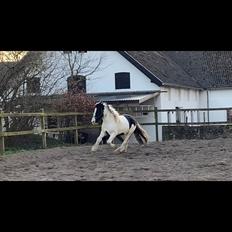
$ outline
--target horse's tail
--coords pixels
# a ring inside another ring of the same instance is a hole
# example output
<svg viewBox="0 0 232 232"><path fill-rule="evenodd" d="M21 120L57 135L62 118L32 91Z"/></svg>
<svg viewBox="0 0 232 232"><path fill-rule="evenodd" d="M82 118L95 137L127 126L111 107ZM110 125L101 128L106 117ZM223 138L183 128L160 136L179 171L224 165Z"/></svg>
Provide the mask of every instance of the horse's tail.
<svg viewBox="0 0 232 232"><path fill-rule="evenodd" d="M135 137L139 144L147 144L148 142L148 135L147 133L138 122L136 124L136 128L134 132Z"/></svg>

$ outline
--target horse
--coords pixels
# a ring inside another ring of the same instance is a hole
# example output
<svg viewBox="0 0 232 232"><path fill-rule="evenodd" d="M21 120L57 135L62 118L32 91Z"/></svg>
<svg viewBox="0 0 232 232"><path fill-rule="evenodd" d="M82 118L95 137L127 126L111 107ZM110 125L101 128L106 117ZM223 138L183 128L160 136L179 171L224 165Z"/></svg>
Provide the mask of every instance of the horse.
<svg viewBox="0 0 232 232"><path fill-rule="evenodd" d="M148 143L148 135L146 131L142 127L131 115L126 114L120 115L112 105L108 105L107 103L101 101L96 103L91 121L92 124L101 124L101 131L95 143L90 150L93 152L97 151L102 140L108 133L109 137L107 142L113 149L116 145L112 143L116 137L122 142L121 146L113 152L127 152L128 142L133 133L134 133L136 139L139 144L144 145ZM122 135L126 136L123 140Z"/></svg>

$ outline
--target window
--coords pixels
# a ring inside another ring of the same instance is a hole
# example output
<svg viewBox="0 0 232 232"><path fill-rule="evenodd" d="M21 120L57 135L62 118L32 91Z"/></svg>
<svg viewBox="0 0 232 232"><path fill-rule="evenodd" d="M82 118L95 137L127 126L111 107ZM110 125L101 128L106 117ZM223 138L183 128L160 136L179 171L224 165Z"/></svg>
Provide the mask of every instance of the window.
<svg viewBox="0 0 232 232"><path fill-rule="evenodd" d="M118 73L115 73L115 89L130 89L130 73L128 72L122 72Z"/></svg>

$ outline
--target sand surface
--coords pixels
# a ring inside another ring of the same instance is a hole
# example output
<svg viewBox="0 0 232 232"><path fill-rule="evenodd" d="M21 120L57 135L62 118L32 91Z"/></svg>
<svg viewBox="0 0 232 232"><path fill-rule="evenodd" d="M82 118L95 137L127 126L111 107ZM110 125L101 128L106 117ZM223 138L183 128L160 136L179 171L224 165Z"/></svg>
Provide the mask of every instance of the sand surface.
<svg viewBox="0 0 232 232"><path fill-rule="evenodd" d="M212 140L181 140L152 143L144 147L137 144L130 144L127 153L117 154L113 153L113 149L105 145L101 145L99 150L94 153L90 152L91 146L85 146L61 147L50 149L21 152L16 154L0 157L0 180L9 181L80 181L78 180L87 181L147 181L170 180L181 181L214 180L232 180L232 140L228 138L220 138Z"/></svg>

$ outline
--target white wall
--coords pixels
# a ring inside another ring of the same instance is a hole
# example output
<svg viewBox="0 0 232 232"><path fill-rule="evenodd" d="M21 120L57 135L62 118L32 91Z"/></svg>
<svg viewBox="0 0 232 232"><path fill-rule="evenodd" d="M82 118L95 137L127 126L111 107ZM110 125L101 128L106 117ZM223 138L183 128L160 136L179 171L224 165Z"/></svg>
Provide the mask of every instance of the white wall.
<svg viewBox="0 0 232 232"><path fill-rule="evenodd" d="M160 93L159 99L155 100L160 103L158 104L157 105L158 109L171 109L175 110L170 114L170 122L176 122L176 116L175 109L176 107L183 108L198 108L201 106L199 105L204 105L201 95L202 94L200 90L188 89L181 88L167 87L161 87L161 91L165 91ZM194 123L195 122L197 121L197 113L191 114L190 112L186 112L185 115L182 111L181 116L181 122L185 122L185 121L186 116L189 123L192 119ZM167 112L160 112L162 113L158 113L158 121L161 122L168 122L168 116ZM162 141L162 126L159 126L158 131L159 137L159 141ZM193 118L190 117L193 116Z"/></svg>
<svg viewBox="0 0 232 232"><path fill-rule="evenodd" d="M200 96L202 91L190 89L176 88L171 88L163 87L162 86L161 91L167 91L165 92L161 92L160 100L161 102L161 107L159 108L166 109L175 109L176 107L183 108L199 108L201 104L202 101ZM167 114L166 112L158 114L160 118L161 117L162 122L167 122ZM174 113L170 115L170 122L175 122L176 120L175 114ZM188 117L188 121L191 121L191 116L190 112L186 112L186 117ZM181 114L181 121L184 122L184 114ZM196 121L196 118L194 118L194 121Z"/></svg>
<svg viewBox="0 0 232 232"><path fill-rule="evenodd" d="M177 107L184 108L198 108L200 103L200 91L198 90L189 89L177 88L171 88L163 87L162 86L161 91L167 91L161 93L161 107L164 109L169 109Z"/></svg>
<svg viewBox="0 0 232 232"><path fill-rule="evenodd" d="M152 142L156 141L155 128L155 126L153 125L143 125L142 127L146 130L149 136L148 142ZM148 113L148 115L142 117L136 118L140 123L153 123L155 122L154 117L154 113L152 112L150 113Z"/></svg>
<svg viewBox="0 0 232 232"><path fill-rule="evenodd" d="M209 97L209 108L219 108L228 107L232 107L232 89L226 89L224 90L210 90L208 91ZM225 111L210 111L210 113L209 117L211 121L226 121L227 119L227 112Z"/></svg>
<svg viewBox="0 0 232 232"><path fill-rule="evenodd" d="M232 89L226 89L224 90L209 90L209 106L210 108L225 107L232 107Z"/></svg>
<svg viewBox="0 0 232 232"><path fill-rule="evenodd" d="M149 78L140 71L116 51L108 51L104 52L89 52L89 54L93 54L99 53L99 55L103 56L103 64L101 69L98 73L94 73L89 79L87 83L87 93L111 92L115 92L136 91L159 90L160 88L158 86L151 82ZM130 72L131 85L131 89L125 89L115 90L115 72Z"/></svg>

